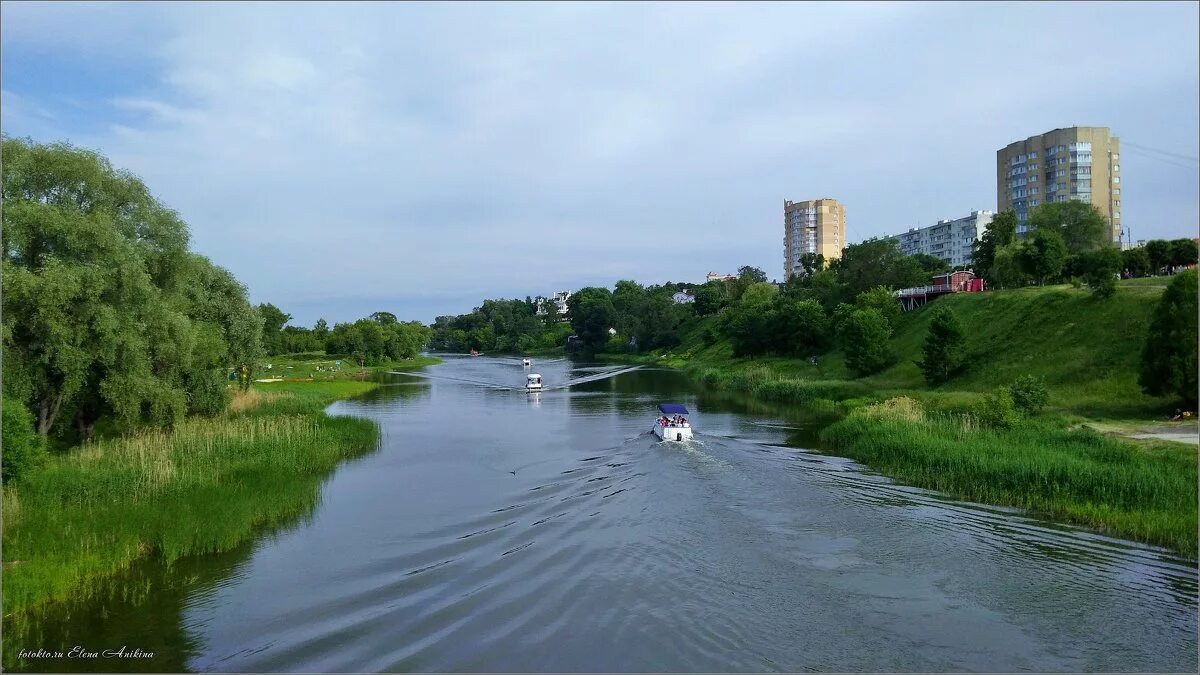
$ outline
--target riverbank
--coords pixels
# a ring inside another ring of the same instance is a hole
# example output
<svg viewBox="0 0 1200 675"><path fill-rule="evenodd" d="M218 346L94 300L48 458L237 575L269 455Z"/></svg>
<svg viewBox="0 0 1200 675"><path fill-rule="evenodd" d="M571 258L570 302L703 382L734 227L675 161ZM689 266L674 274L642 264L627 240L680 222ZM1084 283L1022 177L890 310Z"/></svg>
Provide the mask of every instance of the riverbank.
<svg viewBox="0 0 1200 675"><path fill-rule="evenodd" d="M255 384L248 392L237 394L226 413L212 418L191 417L172 430L96 441L52 457L46 465L3 488L4 610L6 619L51 602L86 597L106 580L141 557L156 556L166 565L185 555L230 550L261 529L292 523L312 511L324 479L339 462L373 450L379 438L375 423L360 418L330 417L323 411L332 402L366 393L379 385L363 380L376 370L420 367L439 362L436 358L421 357L395 364L327 373L326 380L297 379Z"/></svg>
<svg viewBox="0 0 1200 675"><path fill-rule="evenodd" d="M836 350L815 360L775 357L735 358L728 342L719 337L716 317L703 318L675 350L643 355L610 355L616 359L681 369L709 387L788 405L800 405L829 425L822 433L822 449L860 461L898 480L972 500L1022 508L1115 535L1170 547L1194 560L1197 556L1197 445L1158 438L1139 438L1147 428L1184 439L1196 434L1196 422L1166 422L1172 401L1143 394L1137 384L1143 333L1162 285L1122 283L1115 297L1102 301L1082 290L1061 286L945 297L933 304L950 307L965 325L968 369L948 384L933 389L925 384L916 365L931 316L928 307L904 314L891 341L897 362L877 375L854 379ZM1028 373L1044 380L1050 398L1044 411L1018 420L1011 428L988 428L978 421L991 393ZM912 415L898 417L878 414L895 398L909 401Z"/></svg>

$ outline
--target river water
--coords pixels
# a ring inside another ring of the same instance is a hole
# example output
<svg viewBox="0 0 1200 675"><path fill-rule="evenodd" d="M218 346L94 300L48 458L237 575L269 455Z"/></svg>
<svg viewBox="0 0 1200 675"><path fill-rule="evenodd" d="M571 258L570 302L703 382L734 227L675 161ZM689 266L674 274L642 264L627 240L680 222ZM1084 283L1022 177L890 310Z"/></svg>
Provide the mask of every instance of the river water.
<svg viewBox="0 0 1200 675"><path fill-rule="evenodd" d="M29 669L270 672L410 671L1197 671L1197 573L1194 565L1165 551L1038 520L1016 511L958 502L894 483L848 460L813 453L815 428L803 415L703 391L676 371L646 369L605 377L615 366L534 361L550 389L533 398L519 390L525 373L518 359L447 357L424 378L396 375L367 398L334 404L331 413L374 418L383 430L378 451L342 465L327 481L314 514L227 553L185 559L169 569L148 561L129 573L143 591L84 602L49 616L22 638L24 647L154 650L154 659L26 662ZM660 443L648 433L658 401L687 404L698 436L690 443Z"/></svg>

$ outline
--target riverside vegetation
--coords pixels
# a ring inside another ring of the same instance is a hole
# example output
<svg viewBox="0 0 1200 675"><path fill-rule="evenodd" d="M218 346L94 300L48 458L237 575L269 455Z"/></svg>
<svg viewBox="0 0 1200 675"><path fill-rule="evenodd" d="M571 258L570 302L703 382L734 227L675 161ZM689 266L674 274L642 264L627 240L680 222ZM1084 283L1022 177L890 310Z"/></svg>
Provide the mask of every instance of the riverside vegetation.
<svg viewBox="0 0 1200 675"><path fill-rule="evenodd" d="M1043 205L1032 210L1029 237L1017 238L1015 213L998 214L976 246L975 271L999 291L948 296L905 315L891 292L896 288L922 285L947 268L937 257L902 255L893 242L873 240L845 247L840 259L828 262L814 253L801 256L801 269L782 285L768 283L762 270L743 266L735 279L690 287L694 302L675 304L670 296L686 284L644 286L625 279L612 289L592 287L579 290L569 299L569 327L581 350L611 357L683 368L710 387L740 391L770 401L798 405L832 423L823 434L824 446L913 484L980 501L1018 506L1115 534L1167 546L1196 557L1196 447L1105 436L1089 431L1088 425L1131 430L1167 416L1177 405L1194 409L1196 385L1196 274L1169 275L1181 267L1194 266L1199 253L1193 240L1156 241L1124 253L1111 245L1106 218L1089 204L1068 202ZM468 345L520 346L519 321L496 320L496 300L467 316L438 318L439 343L460 349Z"/></svg>
<svg viewBox="0 0 1200 675"><path fill-rule="evenodd" d="M328 417L323 410L334 400L364 393L377 386L366 380L372 369L420 367L438 361L417 355L431 335L429 328L385 312L304 338L306 347L343 355L346 367L303 368L312 361L272 358L280 372L299 376L260 386L231 384L229 374L242 363L261 375L264 355L282 350L289 317L270 304L251 307L245 289L230 273L188 249L188 228L173 211L156 201L142 181L113 167L100 155L65 144L41 145L8 137L3 140L3 486L4 616L6 627L53 601L85 597L140 557L156 556L167 564L187 554L229 550L257 531L297 520L313 510L322 481L339 462L375 448L379 432L370 420Z"/></svg>

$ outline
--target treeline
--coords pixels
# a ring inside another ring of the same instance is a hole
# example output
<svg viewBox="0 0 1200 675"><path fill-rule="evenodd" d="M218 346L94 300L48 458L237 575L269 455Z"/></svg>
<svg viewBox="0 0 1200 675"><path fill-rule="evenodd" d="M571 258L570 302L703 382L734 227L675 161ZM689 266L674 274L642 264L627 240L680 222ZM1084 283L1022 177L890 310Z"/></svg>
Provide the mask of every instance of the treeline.
<svg viewBox="0 0 1200 675"><path fill-rule="evenodd" d="M536 303L527 296L525 300L488 299L470 313L456 316L437 316L432 327L431 349L450 352L464 352L474 349L481 352L522 353L563 346L571 332L570 326L562 322L562 317L553 303L546 303L546 312L540 316L536 312Z"/></svg>
<svg viewBox="0 0 1200 675"><path fill-rule="evenodd" d="M258 306L258 310L263 319L263 344L267 355L281 355L316 352L344 356L362 365L371 365L412 358L425 349L434 332L419 321L401 322L391 312L377 312L351 323L336 323L331 331L324 319L319 319L312 329L287 325L293 317L272 304L266 303Z"/></svg>
<svg viewBox="0 0 1200 675"><path fill-rule="evenodd" d="M1199 251L1195 242L1189 239L1148 241L1143 247L1122 251L1111 241L1111 228L1105 215L1094 206L1083 202L1069 201L1041 205L1031 211L1026 236L1018 239L1016 214L1010 211L997 214L976 246L973 259L975 272L995 288L1016 288L1034 283L1041 284L1068 281L1087 285L1102 296L1112 295L1118 276L1129 278L1163 274L1180 267L1196 264Z"/></svg>
<svg viewBox="0 0 1200 675"><path fill-rule="evenodd" d="M92 437L99 422L121 431L146 426L170 426L189 413L213 415L225 409L230 397L225 376L230 365L258 357L263 320L247 300L246 290L230 273L188 249L189 231L177 214L157 201L139 178L114 168L103 156L65 144L40 145L24 139L3 139L3 323L5 474L10 477L22 451L9 444L10 436L37 442L50 437L68 443ZM20 433L27 424L37 432L36 436Z"/></svg>

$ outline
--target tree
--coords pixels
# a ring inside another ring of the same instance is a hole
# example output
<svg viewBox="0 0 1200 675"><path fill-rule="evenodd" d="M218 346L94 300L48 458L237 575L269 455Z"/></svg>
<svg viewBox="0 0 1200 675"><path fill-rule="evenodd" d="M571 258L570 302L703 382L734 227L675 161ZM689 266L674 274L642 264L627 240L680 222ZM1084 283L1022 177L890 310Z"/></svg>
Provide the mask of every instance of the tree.
<svg viewBox="0 0 1200 675"><path fill-rule="evenodd" d="M284 326L291 320L292 316L284 312L272 304L266 303L258 305L257 309L263 321L262 335L263 347L266 353L270 355L275 355L282 352L282 343L281 332Z"/></svg>
<svg viewBox="0 0 1200 675"><path fill-rule="evenodd" d="M750 284L767 282L767 275L759 268L751 266L741 266L738 271L738 279Z"/></svg>
<svg viewBox="0 0 1200 675"><path fill-rule="evenodd" d="M1013 242L997 250L990 271L989 283L998 288L1012 288L1024 286L1027 282L1027 278L1019 263L1019 254L1021 247L1019 243Z"/></svg>
<svg viewBox="0 0 1200 675"><path fill-rule="evenodd" d="M779 291L773 284L761 282L749 286L735 305L730 309L725 329L731 341L735 355L742 356L761 354L772 350L775 345L771 330L776 324L776 315L775 301Z"/></svg>
<svg viewBox="0 0 1200 675"><path fill-rule="evenodd" d="M951 267L946 261L938 257L922 253L917 253L907 257L911 260L918 266L924 277L929 277L950 271Z"/></svg>
<svg viewBox="0 0 1200 675"><path fill-rule="evenodd" d="M1111 246L1088 252L1080 255L1078 264L1084 281L1096 296L1102 298L1111 297L1116 291L1116 278L1121 268L1122 258L1119 250Z"/></svg>
<svg viewBox="0 0 1200 675"><path fill-rule="evenodd" d="M693 304L695 312L698 316L708 316L718 312L730 302L729 292L725 281L710 281L695 288L694 293L695 300Z"/></svg>
<svg viewBox="0 0 1200 675"><path fill-rule="evenodd" d="M1132 277L1143 277L1149 275L1152 269L1149 256L1145 247L1140 247L1122 251L1122 263L1124 270L1128 272Z"/></svg>
<svg viewBox="0 0 1200 675"><path fill-rule="evenodd" d="M1017 262L1023 273L1038 279L1040 284L1044 285L1046 280L1056 278L1062 271L1067 255L1067 246L1061 234L1053 228L1036 229L1026 240L1017 252Z"/></svg>
<svg viewBox="0 0 1200 675"><path fill-rule="evenodd" d="M1186 266L1197 264L1198 255L1200 252L1197 247L1197 243L1193 240L1184 238L1169 241L1169 247L1168 264L1174 267Z"/></svg>
<svg viewBox="0 0 1200 675"><path fill-rule="evenodd" d="M231 359L257 354L262 320L245 299L245 291L228 273L187 250L188 229L175 213L154 199L140 179L114 168L101 155L64 144L38 145L29 140L3 139L3 334L5 399L23 404L34 416L38 434L87 439L100 418L110 418L119 430L145 425L169 426L189 412L212 412L223 401L224 385L217 382Z"/></svg>
<svg viewBox="0 0 1200 675"><path fill-rule="evenodd" d="M1152 270L1153 275L1161 273L1163 268L1170 264L1171 257L1171 246L1169 242L1164 240L1151 240L1146 243L1145 247Z"/></svg>
<svg viewBox="0 0 1200 675"><path fill-rule="evenodd" d="M369 317L372 320L384 326L389 326L398 323L398 319L395 314L389 312L381 311L372 313Z"/></svg>
<svg viewBox="0 0 1200 675"><path fill-rule="evenodd" d="M843 250L842 257L832 262L830 267L838 276L838 280L845 289L846 297L855 297L860 293L878 286L894 289L920 285L928 283L929 277L918 261L901 253L894 241L873 239L862 243L849 245Z"/></svg>
<svg viewBox="0 0 1200 675"><path fill-rule="evenodd" d="M3 452L0 456L2 479L5 484L20 477L43 462L46 456L45 441L35 432L32 415L20 402L6 398L2 402L2 423L0 430Z"/></svg>
<svg viewBox="0 0 1200 675"><path fill-rule="evenodd" d="M821 254L809 252L801 254L799 261L802 269L800 276L809 277L825 269L826 263L825 257Z"/></svg>
<svg viewBox="0 0 1200 675"><path fill-rule="evenodd" d="M589 351L595 351L601 348L607 343L609 336L608 330L614 327L616 316L611 294L606 288L588 287L582 289L571 296L568 301L568 313L572 328L579 337L583 347Z"/></svg>
<svg viewBox="0 0 1200 675"><path fill-rule="evenodd" d="M899 302L888 289L881 285L859 294L855 299L854 306L859 309L873 309L877 311L884 317L892 331L896 330L902 317L902 309Z"/></svg>
<svg viewBox="0 0 1200 675"><path fill-rule="evenodd" d="M916 363L921 369L928 384L932 386L937 386L949 380L962 369L964 362L965 335L961 324L955 314L948 307L938 306L934 311L923 349L923 360Z"/></svg>
<svg viewBox="0 0 1200 675"><path fill-rule="evenodd" d="M776 325L772 332L775 339L776 352L795 354L806 356L820 353L825 350L828 344L829 321L821 305L815 300L803 300L781 295L776 298Z"/></svg>
<svg viewBox="0 0 1200 675"><path fill-rule="evenodd" d="M846 364L853 372L860 376L876 373L889 366L894 360L889 342L892 332L884 316L874 309L857 309L850 314L842 330Z"/></svg>
<svg viewBox="0 0 1200 675"><path fill-rule="evenodd" d="M1029 219L1030 230L1050 229L1057 230L1062 236L1070 254L1084 253L1112 246L1112 228L1107 217L1094 205L1080 201L1071 201L1046 203L1032 209Z"/></svg>
<svg viewBox="0 0 1200 675"><path fill-rule="evenodd" d="M1007 210L996 215L986 227L983 235L974 245L972 260L973 267L976 274L985 278L990 285L999 285L993 273L993 268L997 252L1003 248L1013 243L1016 239L1017 218L1015 212L1011 210Z"/></svg>
<svg viewBox="0 0 1200 675"><path fill-rule="evenodd" d="M1190 270L1175 277L1167 287L1154 310L1142 354L1142 364L1138 382L1147 394L1159 396L1168 395L1175 396L1193 411L1197 404L1197 316L1199 310L1197 296L1197 272Z"/></svg>

